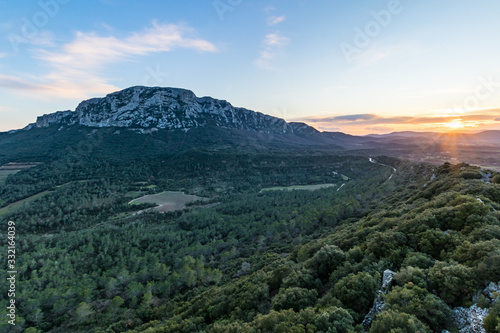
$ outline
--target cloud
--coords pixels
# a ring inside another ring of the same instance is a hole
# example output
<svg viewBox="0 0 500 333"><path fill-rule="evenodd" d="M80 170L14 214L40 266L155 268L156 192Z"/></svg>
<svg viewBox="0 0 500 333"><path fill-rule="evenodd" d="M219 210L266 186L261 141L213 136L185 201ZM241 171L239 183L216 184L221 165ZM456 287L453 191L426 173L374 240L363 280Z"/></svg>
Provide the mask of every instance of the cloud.
<svg viewBox="0 0 500 333"><path fill-rule="evenodd" d="M315 118L315 117L304 118L299 120L306 122L320 124L320 126L337 125L374 126L384 125L407 125L430 124L448 123L454 120L459 120L463 122L472 122L476 121L480 122L499 121L500 110L492 109L494 110L482 110L488 113L476 114L453 115L447 116L435 116L431 117L423 116L415 117L405 116L385 117L374 114L359 114L336 116Z"/></svg>
<svg viewBox="0 0 500 333"><path fill-rule="evenodd" d="M58 51L51 51L41 48L34 50L33 57L42 61L44 66L50 68L47 73L38 77L27 75L23 77L11 77L0 74L0 86L14 90L22 94L39 92L42 98L53 97L73 99L82 99L115 91L121 89L108 83L101 72L108 65L123 61L130 61L136 57L145 56L156 53L167 52L177 49L189 49L201 52L217 52L217 47L208 41L191 37L193 31L189 27L172 24L161 24L153 22L151 26L139 32L135 32L123 37L117 37L112 35L102 36L94 32L77 32L73 41L61 46ZM40 34L38 44L48 46L52 40L50 34Z"/></svg>
<svg viewBox="0 0 500 333"><path fill-rule="evenodd" d="M269 16L267 20L267 25L269 26L273 26L282 22L286 20L285 16Z"/></svg>
<svg viewBox="0 0 500 333"><path fill-rule="evenodd" d="M289 38L283 36L279 33L271 33L267 35L266 36L264 40L264 45L274 47L272 46L281 47L286 46L289 42Z"/></svg>
<svg viewBox="0 0 500 333"><path fill-rule="evenodd" d="M7 55L8 54L2 53L0 51L0 58L5 58Z"/></svg>
<svg viewBox="0 0 500 333"><path fill-rule="evenodd" d="M387 133L406 130L415 131L446 131L451 129L450 124L454 123L459 124L462 129L498 129L498 123L500 120L500 109L486 109L476 112L464 114L429 116L384 116L376 114L356 114L335 116L317 117L311 117L292 119L288 119L288 121L304 122L320 130L327 131L339 131L358 135Z"/></svg>
<svg viewBox="0 0 500 333"><path fill-rule="evenodd" d="M314 122L354 122L360 120L369 120L377 118L377 116L373 114L356 114L352 115L348 115L331 117L321 118L314 118L308 119L309 121Z"/></svg>
<svg viewBox="0 0 500 333"><path fill-rule="evenodd" d="M36 79L30 80L10 76L0 75L0 87L11 89L19 93L33 97L33 93L38 93L42 95L42 99L52 99L55 97L70 99L77 99L88 98L89 94L105 94L120 89L112 85L106 83L103 79L89 75L82 74L78 77L81 81L71 80L67 78L57 78L50 75L37 80Z"/></svg>
<svg viewBox="0 0 500 333"><path fill-rule="evenodd" d="M21 79L17 77L10 76L4 75L0 75L0 87L12 89L17 90L37 90L42 88L43 86L34 83L26 80Z"/></svg>
<svg viewBox="0 0 500 333"><path fill-rule="evenodd" d="M423 48L419 45L412 42L408 42L403 44L391 45L373 45L366 49L360 49L358 54L354 55L351 57L355 62L361 66L369 66L390 57L412 54L411 55L419 54L423 52Z"/></svg>
<svg viewBox="0 0 500 333"><path fill-rule="evenodd" d="M77 32L75 40L72 42L63 46L63 52L55 53L41 50L37 57L55 66L61 66L73 68L92 69L98 68L106 64L129 59L135 56L142 56L154 53L167 52L177 48L185 48L205 52L216 52L217 48L211 43L205 40L185 37L185 35L190 29L177 25L171 24L167 25L154 22L152 27L140 32L136 32L127 37L122 39L112 36L100 36L95 33L87 33Z"/></svg>
<svg viewBox="0 0 500 333"><path fill-rule="evenodd" d="M254 62L255 65L263 69L275 69L274 60L279 57L282 53L283 48L289 44L290 40L288 37L284 36L278 32L270 33L266 35L262 43L261 48L259 52L259 56Z"/></svg>

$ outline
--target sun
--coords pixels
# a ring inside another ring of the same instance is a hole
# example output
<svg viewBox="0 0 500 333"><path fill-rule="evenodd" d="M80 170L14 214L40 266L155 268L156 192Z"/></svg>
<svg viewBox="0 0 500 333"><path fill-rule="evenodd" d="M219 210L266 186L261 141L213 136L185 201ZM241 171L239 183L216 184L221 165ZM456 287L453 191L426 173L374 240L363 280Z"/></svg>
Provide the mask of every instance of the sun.
<svg viewBox="0 0 500 333"><path fill-rule="evenodd" d="M453 130L458 129L464 128L465 126L460 119L457 119L445 124L445 126Z"/></svg>

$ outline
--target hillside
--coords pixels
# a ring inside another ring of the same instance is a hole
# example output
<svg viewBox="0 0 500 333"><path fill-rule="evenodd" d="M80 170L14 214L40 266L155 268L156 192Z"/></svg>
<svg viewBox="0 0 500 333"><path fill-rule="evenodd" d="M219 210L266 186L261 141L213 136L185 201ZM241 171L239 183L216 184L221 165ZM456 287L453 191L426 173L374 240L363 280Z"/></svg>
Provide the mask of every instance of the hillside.
<svg viewBox="0 0 500 333"><path fill-rule="evenodd" d="M397 158L404 141L388 142L388 138L356 137L340 133L321 133L306 125L287 122L179 89L134 87L105 97L84 102L73 111L44 116L23 130L0 134L0 217L5 234L8 220L16 224L16 301L17 321L14 328L1 321L1 332L325 332L448 332L469 331L476 325L475 332L498 332L500 304L497 300L500 289L500 174L464 163L418 163ZM7 308L9 282L2 278L0 308ZM6 248L8 239L3 237L0 243ZM475 323L466 323L468 315Z"/></svg>
<svg viewBox="0 0 500 333"><path fill-rule="evenodd" d="M394 321L413 325L409 332L450 329L456 325L450 318L454 308L471 306L477 292L498 280L500 185L483 182L480 169L466 165L433 167L380 159L375 164L364 158L333 156L324 153L272 156L265 154L246 155L209 153L180 155L169 161L120 165L86 162L70 169L58 164L34 167L9 177L6 185L1 188L2 198L46 190L45 194L16 211L3 214L2 219L15 221L18 234L23 236L18 242L19 300L19 328L33 327L48 332L188 332L321 331L333 325L340 332L359 331L380 286L382 273L388 269L397 273L389 293L384 298L390 306L375 319L370 332L381 332ZM207 198L218 204L210 208L195 208L165 214L151 213L135 214L140 207L127 205L131 197L177 189ZM330 183L335 186L317 190L273 191L260 192L264 187ZM481 298L482 306L490 307L494 296L486 294ZM398 171L388 180L393 170L381 164L392 164Z"/></svg>

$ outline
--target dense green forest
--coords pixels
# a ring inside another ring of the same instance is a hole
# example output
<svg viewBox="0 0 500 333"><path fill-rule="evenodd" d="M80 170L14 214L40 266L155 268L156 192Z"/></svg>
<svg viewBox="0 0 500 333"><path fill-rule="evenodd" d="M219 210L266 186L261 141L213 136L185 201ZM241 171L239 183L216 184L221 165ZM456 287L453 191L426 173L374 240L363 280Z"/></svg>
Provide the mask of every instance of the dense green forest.
<svg viewBox="0 0 500 333"><path fill-rule="evenodd" d="M16 209L0 211L2 233L6 234L8 220L16 223L18 285L16 293L17 325L11 326L2 321L0 329L6 332L336 332L425 332L458 331L450 316L454 307L476 304L491 309L484 325L488 333L500 332L500 303L483 295L477 299L476 293L500 278L500 178L492 174L486 182L481 169L466 164L433 166L380 157L373 163L366 157L343 156L325 153L262 153L206 152L192 150L164 158L138 159L126 164L87 157L74 164L70 159L59 158L9 176L0 189L0 208L18 204ZM215 204L162 214L155 212L135 213L149 205L133 206L127 204L133 196L177 190L207 198ZM360 325L372 306L387 268L397 273L388 294L384 295L385 307L368 328ZM330 184L334 186L317 190L260 191L271 186ZM7 309L7 281L2 278L0 308ZM2 237L2 247L6 248L7 239ZM37 199L21 202L37 194Z"/></svg>

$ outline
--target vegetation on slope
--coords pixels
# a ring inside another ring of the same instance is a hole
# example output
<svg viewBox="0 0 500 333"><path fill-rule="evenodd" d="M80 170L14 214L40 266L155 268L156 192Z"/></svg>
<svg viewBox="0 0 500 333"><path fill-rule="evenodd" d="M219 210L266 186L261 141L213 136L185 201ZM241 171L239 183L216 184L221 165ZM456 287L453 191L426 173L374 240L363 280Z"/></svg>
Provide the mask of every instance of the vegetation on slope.
<svg viewBox="0 0 500 333"><path fill-rule="evenodd" d="M391 292L385 296L387 307L375 319L370 329L374 332L389 332L393 327L416 333L453 329L454 323L449 320L452 307L470 305L475 293L500 276L500 185L482 182L479 168L464 165L444 165L438 168L378 158L378 162L396 167L398 171L388 180L393 170L359 157L342 157L325 154L287 155L205 153L191 152L169 159L139 160L124 166L91 159L74 167L62 162L53 162L9 176L1 190L2 206L48 189L53 191L6 217L16 222L18 230L19 311L17 331L32 327L33 332L340 332L364 331L360 324L371 306L381 282L381 274L386 268L397 272ZM139 181L157 185L157 190L181 190L217 199L221 205L165 214L151 213L133 215L125 194L136 189ZM341 191L334 187L310 191L259 191L266 187L346 182L333 172L351 177ZM0 290L7 290L2 280ZM490 321L500 320L492 314Z"/></svg>

